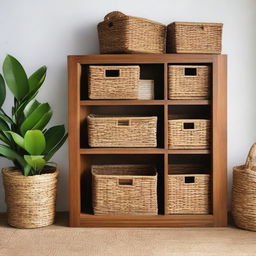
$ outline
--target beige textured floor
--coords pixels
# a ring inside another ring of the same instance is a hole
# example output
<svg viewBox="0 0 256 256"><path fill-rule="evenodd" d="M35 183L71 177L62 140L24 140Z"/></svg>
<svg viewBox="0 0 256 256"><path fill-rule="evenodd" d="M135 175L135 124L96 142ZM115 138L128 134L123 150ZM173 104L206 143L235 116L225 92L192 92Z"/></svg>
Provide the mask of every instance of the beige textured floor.
<svg viewBox="0 0 256 256"><path fill-rule="evenodd" d="M233 227L225 228L124 228L71 228L67 227L67 215L58 216L56 224L48 227L37 229L27 230L15 229L7 226L4 216L0 217L0 256L76 256L80 255L91 256L111 255L126 256L126 255L133 256L164 256L189 255L200 256L210 255L241 256L256 256L256 233L237 229Z"/></svg>

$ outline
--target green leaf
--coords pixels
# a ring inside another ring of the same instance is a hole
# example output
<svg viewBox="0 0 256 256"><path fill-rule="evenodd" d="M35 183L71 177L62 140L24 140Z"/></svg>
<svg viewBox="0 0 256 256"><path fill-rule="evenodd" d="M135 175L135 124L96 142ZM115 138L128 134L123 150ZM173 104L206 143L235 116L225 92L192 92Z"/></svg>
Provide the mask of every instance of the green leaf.
<svg viewBox="0 0 256 256"><path fill-rule="evenodd" d="M27 163L36 171L39 171L43 169L46 163L46 162L43 158L45 157L42 155L24 155L24 158Z"/></svg>
<svg viewBox="0 0 256 256"><path fill-rule="evenodd" d="M9 124L14 124L13 120L3 112L0 110L0 119L4 120L6 122L11 123Z"/></svg>
<svg viewBox="0 0 256 256"><path fill-rule="evenodd" d="M58 144L48 152L47 153L47 154L44 159L48 162L57 151L59 150L66 140L68 136L68 134L65 134L67 135L63 135L65 136L60 140Z"/></svg>
<svg viewBox="0 0 256 256"><path fill-rule="evenodd" d="M22 66L17 59L10 55L7 55L4 61L3 66L3 72L5 80L7 84L7 85L16 98L17 100L21 100L26 96L29 91L29 85L26 73Z"/></svg>
<svg viewBox="0 0 256 256"><path fill-rule="evenodd" d="M20 167L20 168L24 169L26 165L26 163L23 158L14 151L7 146L5 145L0 145L0 155L1 155L6 158L13 161L15 160L19 163Z"/></svg>
<svg viewBox="0 0 256 256"><path fill-rule="evenodd" d="M5 132L0 132L0 140L8 145L12 144L10 142L4 133Z"/></svg>
<svg viewBox="0 0 256 256"><path fill-rule="evenodd" d="M5 100L6 96L6 89L4 80L1 74L0 75L0 108L1 108Z"/></svg>
<svg viewBox="0 0 256 256"><path fill-rule="evenodd" d="M40 88L44 81L46 76L47 67L45 66L43 66L36 71L30 76L28 81L29 83L29 94L33 94Z"/></svg>
<svg viewBox="0 0 256 256"><path fill-rule="evenodd" d="M50 120L52 116L52 111L50 111L45 114L43 116L32 129L37 129L41 130L47 125Z"/></svg>
<svg viewBox="0 0 256 256"><path fill-rule="evenodd" d="M31 172L31 166L28 164L27 164L24 169L23 172L24 176L29 176L29 175Z"/></svg>
<svg viewBox="0 0 256 256"><path fill-rule="evenodd" d="M12 137L16 144L25 149L24 142L24 138L20 136L20 135L16 133L11 131L9 131L5 132L11 134Z"/></svg>
<svg viewBox="0 0 256 256"><path fill-rule="evenodd" d="M51 109L48 103L43 103L45 104L41 104L25 119L22 123L20 129L21 134L23 135L27 132L26 131L33 129L33 128L40 120L43 116L51 110Z"/></svg>
<svg viewBox="0 0 256 256"><path fill-rule="evenodd" d="M43 152L44 152L46 145L46 143L44 135L40 130L30 130L26 132L24 139L24 147L27 152L32 155L39 155Z"/></svg>
<svg viewBox="0 0 256 256"><path fill-rule="evenodd" d="M44 152L44 154L45 154L55 147L63 137L65 134L65 129L64 125L58 125L60 126L55 126L50 128L44 133L46 141L46 148Z"/></svg>
<svg viewBox="0 0 256 256"><path fill-rule="evenodd" d="M37 100L31 100L26 106L24 109L24 113L25 117L29 116L40 104Z"/></svg>
<svg viewBox="0 0 256 256"><path fill-rule="evenodd" d="M0 119L0 131L6 131L10 130L9 126L8 125L4 120Z"/></svg>

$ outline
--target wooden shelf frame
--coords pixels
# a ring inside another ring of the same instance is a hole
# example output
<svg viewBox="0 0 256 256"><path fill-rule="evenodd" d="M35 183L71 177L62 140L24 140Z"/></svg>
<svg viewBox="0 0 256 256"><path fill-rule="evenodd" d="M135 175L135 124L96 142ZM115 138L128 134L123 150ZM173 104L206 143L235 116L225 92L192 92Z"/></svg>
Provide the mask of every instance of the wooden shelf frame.
<svg viewBox="0 0 256 256"><path fill-rule="evenodd" d="M157 227L178 226L227 226L227 172L227 108L226 104L227 92L227 55L195 54L120 54L110 55L103 55L68 56L69 110L68 108L69 124L69 199L70 226L78 227L83 226L125 226ZM158 155L163 157L164 193L164 213L156 216L95 216L91 214L85 213L81 210L81 191L84 187L82 180L83 176L82 170L90 166L89 162L81 162L82 157L98 156L107 154L112 155L141 155L150 157L150 155ZM80 125L85 115L90 107L106 106L130 106L128 105L141 106L162 106L164 119L164 135L163 148L80 148ZM149 100L81 100L80 93L80 83L81 79L82 65L89 65L93 64L159 64L163 65L163 73L164 77L163 81L164 91L163 99ZM212 162L212 202L213 210L211 215L167 215L168 191L168 172L169 156L181 154L211 154ZM212 128L212 144L210 150L168 150L168 124L169 108L177 105L181 106L186 105L207 106L211 106ZM212 100L168 100L168 64L202 64L210 64L212 68Z"/></svg>

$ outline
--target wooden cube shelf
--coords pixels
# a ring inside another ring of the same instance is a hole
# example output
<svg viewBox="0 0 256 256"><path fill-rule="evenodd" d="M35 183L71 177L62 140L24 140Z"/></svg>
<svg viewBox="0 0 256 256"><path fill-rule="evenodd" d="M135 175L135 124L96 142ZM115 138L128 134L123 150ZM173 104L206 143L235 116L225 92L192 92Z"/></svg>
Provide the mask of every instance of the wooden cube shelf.
<svg viewBox="0 0 256 256"><path fill-rule="evenodd" d="M77 227L158 227L227 226L227 118L226 98L227 94L227 55L193 54L118 54L111 55L105 54L103 55L68 56L69 109L68 113L69 121L69 202L70 226ZM159 175L158 184L158 215L152 216L99 216L93 215L91 193L91 165L96 164L121 164L137 163L151 163L156 165ZM157 135L157 148L89 148L88 143L88 135L86 117L90 114L154 115L158 116ZM206 165L211 178L211 213L204 215L181 215L171 215L167 213L168 201L168 167L175 163L185 164L199 162ZM154 80L155 100L89 100L88 95L88 65L139 65L141 70L141 78ZM200 99L168 100L168 68L169 64L206 65L211 66L211 98L206 100ZM210 149L168 149L168 118L185 118L191 116L195 118L206 118L211 120L211 144Z"/></svg>

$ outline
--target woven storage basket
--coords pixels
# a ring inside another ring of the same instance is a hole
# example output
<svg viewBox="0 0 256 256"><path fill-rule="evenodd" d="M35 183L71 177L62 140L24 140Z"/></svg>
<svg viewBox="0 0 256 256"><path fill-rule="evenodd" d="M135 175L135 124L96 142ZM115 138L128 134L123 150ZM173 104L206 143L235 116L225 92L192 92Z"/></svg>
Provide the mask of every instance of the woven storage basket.
<svg viewBox="0 0 256 256"><path fill-rule="evenodd" d="M9 225L19 228L35 228L50 225L54 222L57 185L57 180L59 172L58 169L50 173L32 176L23 176L22 173L14 168L5 168L2 170L5 193L5 200L7 205L8 221Z"/></svg>
<svg viewBox="0 0 256 256"><path fill-rule="evenodd" d="M98 33L100 48L100 53L165 53L166 26L156 22L142 18L128 16L118 11L114 11L105 16L104 21L98 24Z"/></svg>
<svg viewBox="0 0 256 256"><path fill-rule="evenodd" d="M168 182L168 214L209 214L210 210L210 174L170 174L173 169L169 169ZM192 169L190 167L186 168L183 164L184 171L183 169L182 172L190 171L188 172L191 173ZM173 167L174 173L176 168L180 169L181 168L174 165ZM198 171L195 168L194 171Z"/></svg>
<svg viewBox="0 0 256 256"><path fill-rule="evenodd" d="M241 228L256 231L256 168L255 164L256 160L256 144L254 144L251 149L248 155L245 165L237 166L233 168L233 177L232 200L232 214L236 225Z"/></svg>
<svg viewBox="0 0 256 256"><path fill-rule="evenodd" d="M178 119L174 120L168 120L168 141L169 149L208 149L210 144L210 121L203 119Z"/></svg>
<svg viewBox="0 0 256 256"><path fill-rule="evenodd" d="M88 139L90 147L156 147L157 145L156 135L157 127L157 117L155 116L150 117L150 116L141 117L131 116L123 117L111 116L113 117L102 116L88 115Z"/></svg>
<svg viewBox="0 0 256 256"><path fill-rule="evenodd" d="M208 23L186 22L175 22L168 25L167 30L167 52L180 53L205 53L220 54L222 46L222 30L223 24L219 23Z"/></svg>
<svg viewBox="0 0 256 256"><path fill-rule="evenodd" d="M210 96L210 92L209 88L211 78L210 75L210 66L200 66L178 65L169 65L168 79L169 91L168 90L169 99L208 99Z"/></svg>
<svg viewBox="0 0 256 256"><path fill-rule="evenodd" d="M138 99L138 91L140 75L140 66L89 66L89 98L92 99Z"/></svg>
<svg viewBox="0 0 256 256"><path fill-rule="evenodd" d="M92 167L92 177L93 199L93 207L95 215L157 215L157 175L156 171L152 166L144 165L96 165Z"/></svg>

